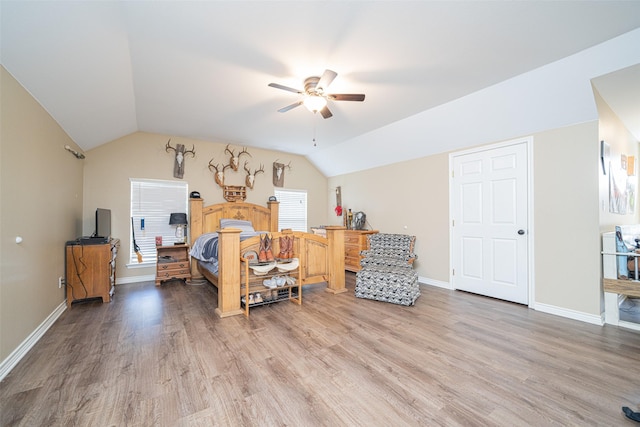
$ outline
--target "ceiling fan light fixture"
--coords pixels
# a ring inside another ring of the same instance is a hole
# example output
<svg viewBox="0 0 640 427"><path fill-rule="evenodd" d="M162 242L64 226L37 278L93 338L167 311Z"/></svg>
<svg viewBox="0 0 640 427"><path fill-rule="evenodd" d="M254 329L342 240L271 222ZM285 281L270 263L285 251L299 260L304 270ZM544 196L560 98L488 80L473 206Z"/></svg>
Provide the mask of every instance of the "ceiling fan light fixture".
<svg viewBox="0 0 640 427"><path fill-rule="evenodd" d="M326 89L338 74L334 71L326 69L321 77L313 76L309 77L304 80L304 90L293 88L276 83L269 83L268 86L302 95L302 98L291 104L276 111L283 113L304 104L306 108L313 113L320 112L324 119L331 118L333 115L328 107L328 101L351 101L362 102L365 98L365 94L343 94L327 93Z"/></svg>
<svg viewBox="0 0 640 427"><path fill-rule="evenodd" d="M321 110L326 106L327 102L326 98L318 95L309 95L305 97L303 103L308 110L315 113Z"/></svg>

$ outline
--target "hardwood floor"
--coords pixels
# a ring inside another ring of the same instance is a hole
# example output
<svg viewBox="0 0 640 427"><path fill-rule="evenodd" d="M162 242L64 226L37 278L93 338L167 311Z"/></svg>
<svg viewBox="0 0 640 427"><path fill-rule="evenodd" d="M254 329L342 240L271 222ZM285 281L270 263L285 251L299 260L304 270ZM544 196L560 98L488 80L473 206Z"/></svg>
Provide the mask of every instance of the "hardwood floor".
<svg viewBox="0 0 640 427"><path fill-rule="evenodd" d="M424 286L414 308L354 298L354 274L347 274L349 292L333 296L317 285L304 288L302 306L284 302L254 309L249 319L242 316L220 319L213 314L216 302L215 287L168 282L157 288L153 282L119 286L112 303L91 302L72 305L0 385L0 424L4 426L231 426L247 425L286 426L497 426L636 425L621 414L622 405L638 410L640 402L640 332L609 326L601 327L533 311L527 307L465 293Z"/></svg>

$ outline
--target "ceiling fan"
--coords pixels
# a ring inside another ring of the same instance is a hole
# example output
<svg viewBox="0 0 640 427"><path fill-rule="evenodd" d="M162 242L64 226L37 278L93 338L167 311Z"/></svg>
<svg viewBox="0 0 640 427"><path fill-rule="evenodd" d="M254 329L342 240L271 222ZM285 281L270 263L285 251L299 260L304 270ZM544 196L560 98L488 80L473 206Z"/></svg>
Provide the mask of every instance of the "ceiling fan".
<svg viewBox="0 0 640 427"><path fill-rule="evenodd" d="M304 80L304 90L297 89L271 82L268 86L292 92L303 95L303 99L278 110L278 112L284 113L294 108L304 104L310 111L315 113L319 111L325 120L333 116L327 105L327 100L342 101L355 101L362 102L365 98L365 94L332 94L326 93L326 90L336 77L337 73L328 69L319 77L315 76L309 77Z"/></svg>

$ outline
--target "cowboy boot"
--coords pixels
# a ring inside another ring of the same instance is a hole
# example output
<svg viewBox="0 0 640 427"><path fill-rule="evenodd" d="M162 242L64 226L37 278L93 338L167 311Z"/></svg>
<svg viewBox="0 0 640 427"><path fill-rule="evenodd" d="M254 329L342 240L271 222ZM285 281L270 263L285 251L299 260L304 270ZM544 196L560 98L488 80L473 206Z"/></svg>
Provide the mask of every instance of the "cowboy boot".
<svg viewBox="0 0 640 427"><path fill-rule="evenodd" d="M287 259L292 259L293 257L293 250L294 240L293 236L288 236L287 239L287 250L286 255Z"/></svg>
<svg viewBox="0 0 640 427"><path fill-rule="evenodd" d="M280 254L279 252L278 258L282 259L286 259L287 257L287 252L288 244L287 246L288 238L285 236L281 236L280 238L279 236Z"/></svg>
<svg viewBox="0 0 640 427"><path fill-rule="evenodd" d="M285 260L289 258L289 236L283 236L282 239L283 246L281 250L281 258Z"/></svg>
<svg viewBox="0 0 640 427"><path fill-rule="evenodd" d="M265 235L265 244L266 260L269 261L273 261L274 257L272 251L272 239L269 235Z"/></svg>
<svg viewBox="0 0 640 427"><path fill-rule="evenodd" d="M260 235L260 244L259 248L258 261L261 262L265 262L267 261L267 257L265 248L265 244L266 234L264 240L262 235Z"/></svg>

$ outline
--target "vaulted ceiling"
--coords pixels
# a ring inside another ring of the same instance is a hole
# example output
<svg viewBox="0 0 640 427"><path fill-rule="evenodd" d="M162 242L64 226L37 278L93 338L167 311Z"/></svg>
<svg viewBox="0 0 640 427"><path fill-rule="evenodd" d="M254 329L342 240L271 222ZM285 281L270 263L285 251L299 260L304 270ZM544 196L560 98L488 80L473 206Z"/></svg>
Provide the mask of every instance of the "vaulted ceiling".
<svg viewBox="0 0 640 427"><path fill-rule="evenodd" d="M1 64L33 95L84 151L137 131L166 134L175 138L186 137L307 155L327 176L347 172L351 168L333 162L335 152L363 153L359 169L368 167L366 136L500 83L565 58L640 27L640 1L163 1L159 2L125 1L84 2L74 1L1 1ZM282 114L276 111L300 99L297 94L268 87L271 82L302 89L305 77L321 75L326 68L338 73L329 90L335 93L366 93L365 102L329 102L333 117L326 120L300 106ZM387 142L409 153L401 138ZM385 161L372 155L372 166Z"/></svg>

